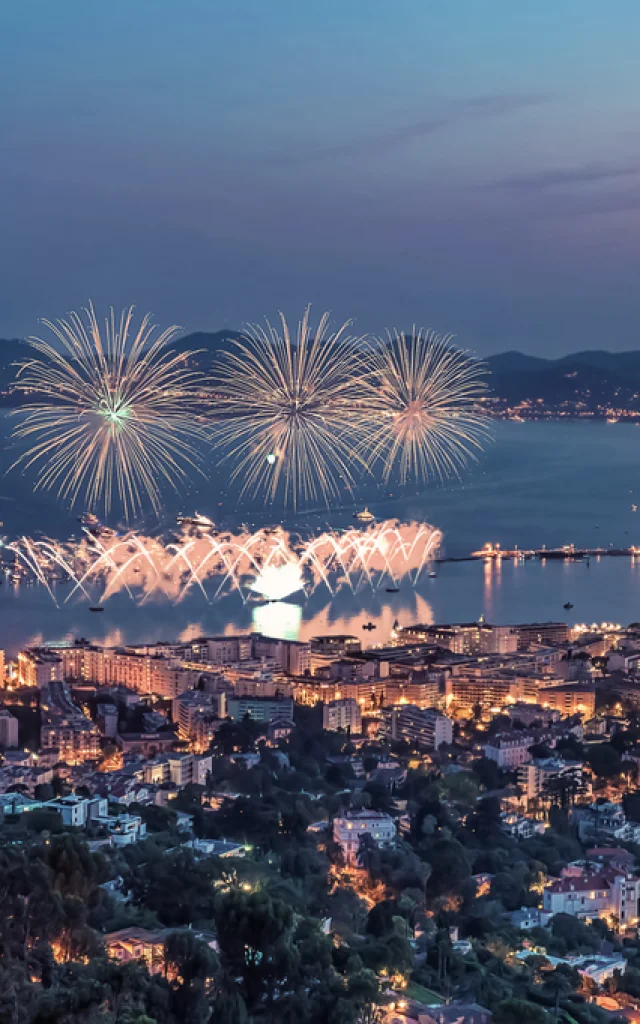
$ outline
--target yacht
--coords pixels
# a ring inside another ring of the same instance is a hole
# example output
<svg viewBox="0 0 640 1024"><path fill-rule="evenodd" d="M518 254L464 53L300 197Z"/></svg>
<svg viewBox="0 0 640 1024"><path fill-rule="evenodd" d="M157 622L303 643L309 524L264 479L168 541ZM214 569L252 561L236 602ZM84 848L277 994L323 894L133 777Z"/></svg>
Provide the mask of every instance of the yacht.
<svg viewBox="0 0 640 1024"><path fill-rule="evenodd" d="M197 527L203 529L212 529L216 524L207 516L200 514L196 511L192 517L181 513L176 517L176 521L179 526Z"/></svg>

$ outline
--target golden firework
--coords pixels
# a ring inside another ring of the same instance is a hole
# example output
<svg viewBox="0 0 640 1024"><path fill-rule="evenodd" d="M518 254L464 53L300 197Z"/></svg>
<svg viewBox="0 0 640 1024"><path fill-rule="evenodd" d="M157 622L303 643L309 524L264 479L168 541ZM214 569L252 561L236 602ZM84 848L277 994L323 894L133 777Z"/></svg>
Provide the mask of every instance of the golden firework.
<svg viewBox="0 0 640 1024"><path fill-rule="evenodd" d="M489 419L483 401L487 394L484 365L453 345L450 337L415 329L409 334L394 331L373 344L371 354L375 377L366 402L366 424L362 424L362 446L371 462L382 460L385 481L397 469L402 483L411 478L424 480L434 476L442 479L459 473L468 461L477 457L489 433Z"/></svg>
<svg viewBox="0 0 640 1024"><path fill-rule="evenodd" d="M30 444L13 465L38 468L37 488L54 489L73 506L81 497L89 509L103 508L108 513L115 497L127 518L141 511L147 502L158 512L162 485L176 486L197 461L197 442L204 434L195 414L201 397L199 376L188 368L188 355L167 348L180 330L174 326L157 335L149 314L132 330L133 307L116 316L113 310L101 325L90 303L83 316L73 311L66 319L42 322L53 334L53 340L27 339L37 355L21 363L14 388L25 396L26 406L19 411L20 420L13 433L13 440Z"/></svg>
<svg viewBox="0 0 640 1024"><path fill-rule="evenodd" d="M214 372L214 384L219 401L212 437L225 451L223 459L235 462L231 479L242 479L241 494L266 494L272 501L279 493L296 508L301 500L321 499L326 503L340 495L342 488L352 489L354 470L366 468L365 454L358 451L361 415L358 410L367 393L371 371L367 368L363 339L349 336L349 320L335 331L330 328L329 313L324 313L315 329L310 328L308 307L293 336L283 314L277 328L267 320L264 325L249 325L242 339L235 341L233 350L222 355Z"/></svg>

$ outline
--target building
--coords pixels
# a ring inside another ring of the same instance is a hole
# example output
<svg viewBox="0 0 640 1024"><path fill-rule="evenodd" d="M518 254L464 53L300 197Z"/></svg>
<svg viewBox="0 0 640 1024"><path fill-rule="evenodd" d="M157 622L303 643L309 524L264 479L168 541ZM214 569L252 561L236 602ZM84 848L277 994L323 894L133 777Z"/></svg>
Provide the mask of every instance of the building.
<svg viewBox="0 0 640 1024"><path fill-rule="evenodd" d="M445 703L438 678L429 678L428 673L411 672L407 678L393 675L386 679L385 696L386 703L393 704L408 703L423 709L434 707L439 708Z"/></svg>
<svg viewBox="0 0 640 1024"><path fill-rule="evenodd" d="M362 712L357 700L350 698L335 700L323 705L323 729L330 731L348 731L357 735L362 732Z"/></svg>
<svg viewBox="0 0 640 1024"><path fill-rule="evenodd" d="M20 685L27 687L42 687L50 682L63 680L63 663L61 658L55 653L44 648L27 648L26 650L19 652L17 660L17 674Z"/></svg>
<svg viewBox="0 0 640 1024"><path fill-rule="evenodd" d="M587 807L577 807L573 809L572 816L573 820L577 821L579 837L582 842L595 841L616 841L636 843L640 843L640 823L628 821L622 804L609 802L594 803Z"/></svg>
<svg viewBox="0 0 640 1024"><path fill-rule="evenodd" d="M164 946L166 933L162 931L153 932L144 928L133 926L105 934L103 940L106 952L109 957L121 963L144 960L150 973L162 973L165 967Z"/></svg>
<svg viewBox="0 0 640 1024"><path fill-rule="evenodd" d="M556 622L545 622L516 625L512 627L517 637L517 650L522 651L527 651L536 646L543 646L568 643L569 637L569 630L566 623Z"/></svg>
<svg viewBox="0 0 640 1024"><path fill-rule="evenodd" d="M293 700L289 698L245 697L232 696L227 699L228 716L235 721L240 720L247 716L257 722L268 722L280 718L293 719Z"/></svg>
<svg viewBox="0 0 640 1024"><path fill-rule="evenodd" d="M13 715L5 708L0 708L0 748L5 749L18 747L19 743L19 728L17 718Z"/></svg>
<svg viewBox="0 0 640 1024"><path fill-rule="evenodd" d="M192 741L201 740L204 733L213 737L215 733L215 728L211 729L206 728L214 721L225 718L227 713L227 696L225 692L213 694L197 690L189 690L172 700L172 721L177 724L180 738Z"/></svg>
<svg viewBox="0 0 640 1024"><path fill-rule="evenodd" d="M555 785L561 786L564 784L575 793L580 792L586 792L587 787L583 777L583 763L578 761L565 761L560 758L536 759L518 766L517 771L517 783L521 787L523 798L527 801L536 799Z"/></svg>
<svg viewBox="0 0 640 1024"><path fill-rule="evenodd" d="M60 815L63 824L68 827L85 828L89 823L108 815L108 799L100 797L86 798L74 794L47 801L43 806L57 811Z"/></svg>
<svg viewBox="0 0 640 1024"><path fill-rule="evenodd" d="M514 812L506 812L501 815L501 820L502 828L505 833L513 838L520 839L529 839L538 834L543 834L546 828L545 823Z"/></svg>
<svg viewBox="0 0 640 1024"><path fill-rule="evenodd" d="M557 710L564 716L581 715L586 719L593 718L595 711L595 686L588 683L573 682L564 684L541 688L539 692L540 703L545 707Z"/></svg>
<svg viewBox="0 0 640 1024"><path fill-rule="evenodd" d="M483 747L484 756L496 762L499 767L508 770L515 768L531 760L529 749L537 741L530 733L520 732L515 732L507 734L498 735L490 739Z"/></svg>
<svg viewBox="0 0 640 1024"><path fill-rule="evenodd" d="M453 736L453 721L433 708L422 709L414 705L402 704L384 709L385 733L394 740L404 740L418 748L437 749L443 744L451 744Z"/></svg>
<svg viewBox="0 0 640 1024"><path fill-rule="evenodd" d="M638 901L640 897L640 879L627 871L609 865L594 871L582 871L576 874L571 873L555 881L543 891L543 909L553 915L563 913L582 918L600 917L614 919L618 922L621 928L636 924L638 916Z"/></svg>
<svg viewBox="0 0 640 1024"><path fill-rule="evenodd" d="M361 837L368 836L379 846L387 846L393 843L396 837L396 829L394 821L390 816L379 812L369 811L362 812L334 818L333 825L333 839L340 846L346 863L355 866L358 862L358 855Z"/></svg>
<svg viewBox="0 0 640 1024"><path fill-rule="evenodd" d="M439 646L459 655L502 654L515 653L518 646L518 637L511 626L494 626L481 622L446 625L421 625L406 627L396 631L397 638L401 642L405 639L415 640Z"/></svg>

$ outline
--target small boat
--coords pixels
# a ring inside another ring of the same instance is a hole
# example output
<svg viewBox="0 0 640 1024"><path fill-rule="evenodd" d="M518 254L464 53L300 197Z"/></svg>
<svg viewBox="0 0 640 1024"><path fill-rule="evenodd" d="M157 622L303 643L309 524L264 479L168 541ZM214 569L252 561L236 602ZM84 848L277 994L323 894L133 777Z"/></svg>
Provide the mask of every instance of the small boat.
<svg viewBox="0 0 640 1024"><path fill-rule="evenodd" d="M370 512L366 506L365 506L364 510L354 513L354 517L358 522L365 523L369 523L374 522L375 518L374 514Z"/></svg>
<svg viewBox="0 0 640 1024"><path fill-rule="evenodd" d="M632 504L631 508L632 512L637 512L638 508L637 504Z"/></svg>
<svg viewBox="0 0 640 1024"><path fill-rule="evenodd" d="M95 613L104 611L104 607L102 606L91 606L89 609L90 612L94 612Z"/></svg>
<svg viewBox="0 0 640 1024"><path fill-rule="evenodd" d="M431 578L437 578L437 572L433 570L431 570L430 572L429 570L428 577Z"/></svg>
<svg viewBox="0 0 640 1024"><path fill-rule="evenodd" d="M375 624L371 622L367 622L369 623L364 624L363 629L370 631L375 629L377 628Z"/></svg>
<svg viewBox="0 0 640 1024"><path fill-rule="evenodd" d="M569 610L573 608L575 606L570 602L569 601L565 603L564 604L563 606L565 610Z"/></svg>
<svg viewBox="0 0 640 1024"><path fill-rule="evenodd" d="M399 591L398 587L389 586L391 587L386 587L385 589L387 593L395 593Z"/></svg>

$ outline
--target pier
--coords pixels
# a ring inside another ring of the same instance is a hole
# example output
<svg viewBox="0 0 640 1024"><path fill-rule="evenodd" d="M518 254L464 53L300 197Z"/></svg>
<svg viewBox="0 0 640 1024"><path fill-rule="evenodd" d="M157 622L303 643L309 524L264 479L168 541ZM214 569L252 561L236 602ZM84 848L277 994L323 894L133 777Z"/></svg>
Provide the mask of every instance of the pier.
<svg viewBox="0 0 640 1024"><path fill-rule="evenodd" d="M517 547L512 549L504 549L498 544L486 543L482 549L473 552L468 556L468 560L494 560L498 559L527 560L531 559L577 561L603 557L635 557L640 556L640 546L632 545L624 548L608 547L580 548L572 544L551 548L543 547L531 549L521 549Z"/></svg>

